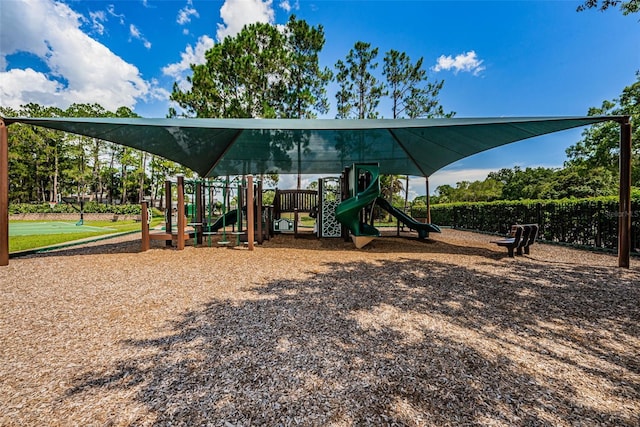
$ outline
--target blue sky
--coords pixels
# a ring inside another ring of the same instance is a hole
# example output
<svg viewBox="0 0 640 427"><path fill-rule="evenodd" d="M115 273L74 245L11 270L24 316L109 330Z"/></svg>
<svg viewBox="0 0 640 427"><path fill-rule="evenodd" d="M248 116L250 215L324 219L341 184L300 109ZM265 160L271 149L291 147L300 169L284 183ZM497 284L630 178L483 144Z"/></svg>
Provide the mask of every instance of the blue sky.
<svg viewBox="0 0 640 427"><path fill-rule="evenodd" d="M258 21L284 25L292 12L313 25L323 25L327 39L320 63L332 68L338 59L343 59L357 40L368 42L380 49L379 61L390 48L405 52L414 60L423 57L430 79L446 81L439 98L446 111L455 111L459 117L585 115L589 107L617 97L624 87L632 83L640 66L640 16L623 16L618 10L576 12L577 1L413 1L237 0L215 1L179 0L60 1L48 0L0 0L0 105L14 107L30 102L66 108L72 102L99 103L111 111L124 104L145 117L165 117L169 106L168 98L174 81L183 82L190 64L203 61L204 52L224 36L236 34L245 24ZM462 160L431 176L431 190L441 184L455 185L456 181L484 179L488 171L515 166L562 166L566 148L580 139L580 129L512 144ZM414 180L410 196L425 192L423 180ZM390 117L388 106L382 102L380 111L383 116ZM330 102L335 105L335 86L329 88ZM334 108L326 118L334 118Z"/></svg>

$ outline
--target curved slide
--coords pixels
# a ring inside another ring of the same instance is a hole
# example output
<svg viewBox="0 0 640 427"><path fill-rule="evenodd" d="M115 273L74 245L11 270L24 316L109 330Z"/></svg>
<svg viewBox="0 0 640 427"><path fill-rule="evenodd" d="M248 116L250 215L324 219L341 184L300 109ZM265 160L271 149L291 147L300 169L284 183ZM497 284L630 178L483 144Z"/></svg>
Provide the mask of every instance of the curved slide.
<svg viewBox="0 0 640 427"><path fill-rule="evenodd" d="M217 231L223 227L223 225L230 226L228 225L236 224L238 220L238 212L236 208L219 217L214 223L209 226L209 231L213 232Z"/></svg>
<svg viewBox="0 0 640 427"><path fill-rule="evenodd" d="M349 228L352 235L352 239L357 248L361 248L372 240L380 235L379 231L374 227L360 221L360 211L375 200L380 195L378 167L369 167L366 165L358 165L358 168L370 172L372 176L371 184L363 191L350 198L346 199L336 207L336 217L337 221Z"/></svg>
<svg viewBox="0 0 640 427"><path fill-rule="evenodd" d="M442 232L436 224L424 223L417 221L413 218L402 211L394 207L386 200L380 197L377 197L376 202L380 207L388 212L409 228L417 231L420 239L428 238L428 232Z"/></svg>

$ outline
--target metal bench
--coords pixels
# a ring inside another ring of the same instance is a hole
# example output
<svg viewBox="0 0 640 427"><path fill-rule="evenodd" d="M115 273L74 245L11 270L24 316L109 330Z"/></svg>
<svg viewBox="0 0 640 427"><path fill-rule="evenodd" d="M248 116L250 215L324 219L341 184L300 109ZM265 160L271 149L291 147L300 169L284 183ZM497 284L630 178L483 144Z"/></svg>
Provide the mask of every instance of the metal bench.
<svg viewBox="0 0 640 427"><path fill-rule="evenodd" d="M530 254L530 246L536 241L538 233L539 227L537 224L517 224L512 226L509 235L503 239L491 241L493 243L507 248L509 257L514 257L514 250L517 255Z"/></svg>
<svg viewBox="0 0 640 427"><path fill-rule="evenodd" d="M517 254L522 256L522 249L524 252L524 254L530 254L530 246L534 244L537 239L539 228L538 224L523 224L522 227L525 228L529 228L528 239L522 239L521 247L518 248Z"/></svg>

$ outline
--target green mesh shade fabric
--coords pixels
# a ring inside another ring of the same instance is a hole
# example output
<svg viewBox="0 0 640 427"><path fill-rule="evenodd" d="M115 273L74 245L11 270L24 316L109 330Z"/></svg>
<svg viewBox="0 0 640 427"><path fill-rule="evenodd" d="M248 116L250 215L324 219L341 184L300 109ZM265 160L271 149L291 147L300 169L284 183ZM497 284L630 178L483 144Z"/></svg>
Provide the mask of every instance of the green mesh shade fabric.
<svg viewBox="0 0 640 427"><path fill-rule="evenodd" d="M397 120L316 120L264 119L126 119L104 118L4 118L7 124L19 122L93 137L146 151L187 166L201 176L214 176L278 172L282 174L339 174L345 167L355 163L380 163L380 173L429 176L446 165L471 155L496 147L540 135L601 122L623 119L617 116L595 116L591 117L479 118Z"/></svg>

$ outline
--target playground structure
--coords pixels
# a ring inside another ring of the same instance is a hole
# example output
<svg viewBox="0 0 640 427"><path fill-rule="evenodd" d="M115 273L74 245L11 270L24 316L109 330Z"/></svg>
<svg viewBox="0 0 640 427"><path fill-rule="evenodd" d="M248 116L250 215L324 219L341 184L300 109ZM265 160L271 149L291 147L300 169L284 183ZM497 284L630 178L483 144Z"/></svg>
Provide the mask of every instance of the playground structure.
<svg viewBox="0 0 640 427"><path fill-rule="evenodd" d="M343 200L336 208L336 219L350 231L353 242L357 248L361 248L380 235L379 231L372 225L368 223L368 219L373 223L372 208L374 203L381 193L379 177L379 169L377 164L355 164L350 168L346 169L343 175Z"/></svg>
<svg viewBox="0 0 640 427"><path fill-rule="evenodd" d="M283 213L294 213L294 220L291 225L295 237L299 235L298 227L300 213L307 213L316 220L315 232L318 238L330 238L343 237L347 240L352 239L357 248L362 248L381 234L373 225L374 221L373 213L375 205L390 213L399 223L418 233L419 240L429 238L429 232L441 232L437 225L419 222L402 211L394 207L381 196L379 180L379 167L377 163L366 164L355 164L345 169L340 177L319 178L318 183L318 190L276 190L274 201L274 217L276 222L281 219ZM282 223L277 223L280 229L271 231L282 231Z"/></svg>
<svg viewBox="0 0 640 427"><path fill-rule="evenodd" d="M272 232L293 231L294 237L299 237L299 231L298 227L300 220L300 213L306 213L313 216L316 211L318 204L318 192L315 190L284 190L276 189L275 192L273 204L274 220ZM283 219L283 214L293 213L295 217L293 221Z"/></svg>
<svg viewBox="0 0 640 427"><path fill-rule="evenodd" d="M253 184L248 183L249 178L239 177L231 180L227 177L226 179L203 179L187 181L186 185L191 201L187 206L186 211L189 221L186 225L192 227L196 244L202 244L204 238L208 238L208 244L211 245L211 236L219 234L223 237L216 244L225 245L233 243L228 238L227 226L233 227L230 234L235 237L235 244L239 245L246 235L250 225L248 220L249 212L248 208L249 200L253 199L253 211L255 215L253 226L255 233L256 243L260 244L269 237L267 224L273 214L270 206L264 206L262 199L263 192L262 181L258 180ZM231 195L235 191L236 205L232 210ZM221 202L216 199L217 195L223 196ZM215 213L216 207L219 207L219 216ZM254 181L252 176L250 181Z"/></svg>
<svg viewBox="0 0 640 427"><path fill-rule="evenodd" d="M150 216L148 202L141 202L141 217L148 220L142 222L142 251L150 249L150 240L164 240L167 246L173 246L174 239L178 250L184 249L186 240L193 239L195 245L203 244L204 238L208 238L208 244L211 245L211 235L220 234L222 238L217 241L217 245L228 245L234 242L228 239L229 235L235 237L235 246L240 245L244 240L251 251L256 243L262 243L265 238L269 238L264 220L272 215L271 210L262 206L262 184L259 180L254 187L254 177L250 175L239 180L197 180L185 181L183 176L177 176L176 187L177 198L175 222L173 216L173 182L165 181L165 222L162 230L149 230ZM214 221L215 198L216 190L222 193L221 214ZM236 195L238 208L230 209L229 198L232 184L237 184ZM186 193L191 199L191 204L185 203L185 187L189 189ZM227 231L228 226L232 227L232 231ZM245 199L246 205L242 206ZM262 219L256 221L256 217Z"/></svg>
<svg viewBox="0 0 640 427"><path fill-rule="evenodd" d="M378 164L370 163L366 164L354 164L351 168L346 168L342 175L342 201L336 208L335 215L337 220L347 228L356 247L361 248L380 235L380 231L373 226L374 219L373 209L376 204L409 228L417 231L420 239L428 238L430 232L440 232L439 227L433 224L419 222L395 207L381 196L379 168Z"/></svg>
<svg viewBox="0 0 640 427"><path fill-rule="evenodd" d="M9 220L8 126L15 123L38 126L95 138L105 138L114 143L151 152L189 168L202 177L272 173L340 173L345 164L352 162L378 162L381 172L387 174L404 174L427 177L449 164L485 150L558 131L606 122L617 122L620 127L620 140L618 228L618 267L629 268L631 247L631 181L632 129L630 116L616 115L596 116L496 117L394 120L260 119L207 119L187 120L171 118L159 119L98 118L76 117L72 118L0 117L0 267L9 264L8 224ZM297 171L293 169L290 153L279 152L282 156L274 157L271 148L292 141L310 141L304 151L298 150Z"/></svg>
<svg viewBox="0 0 640 427"><path fill-rule="evenodd" d="M336 208L342 201L342 194L341 189L345 187L341 183L341 178L323 178L318 180L318 189L319 205L317 211L317 229L318 237L322 238L343 237L345 234L345 230L341 223L336 219Z"/></svg>
<svg viewBox="0 0 640 427"><path fill-rule="evenodd" d="M254 186L253 176L239 177L233 180L207 179L186 180L180 175L176 181L177 204L173 210L173 184L170 180L165 182L165 223L162 230L149 230L150 216L148 202L142 202L142 251L149 250L151 240L164 240L167 246L172 246L175 239L178 250L183 249L187 240L193 239L194 245L201 245L206 241L211 247L213 235L220 235L216 245L239 245L245 242L251 250L254 243L261 244L275 233L293 231L294 238L299 236L298 223L303 212L316 219L314 234L319 238L344 237L347 242L351 238L358 249L363 247L381 234L375 226L373 212L376 205L388 212L404 225L417 232L420 239L428 238L430 232L441 232L437 225L418 222L381 197L378 164L355 164L345 170L340 178L321 178L318 182L318 190L275 190L273 206L263 205L263 187L259 179ZM232 209L229 195L235 191L237 205ZM294 213L294 221L283 218L286 213ZM216 198L217 193L223 197L220 202ZM229 235L236 241L229 240Z"/></svg>
<svg viewBox="0 0 640 427"><path fill-rule="evenodd" d="M284 190L276 189L273 203L274 220L272 232L293 231L294 237L299 237L298 225L300 218L300 214L305 213L316 220L315 233L318 238L336 238L344 235L342 226L335 217L336 206L342 201L341 188L341 179L337 177L327 177L318 179L318 190ZM283 214L294 213L294 221L283 220Z"/></svg>

